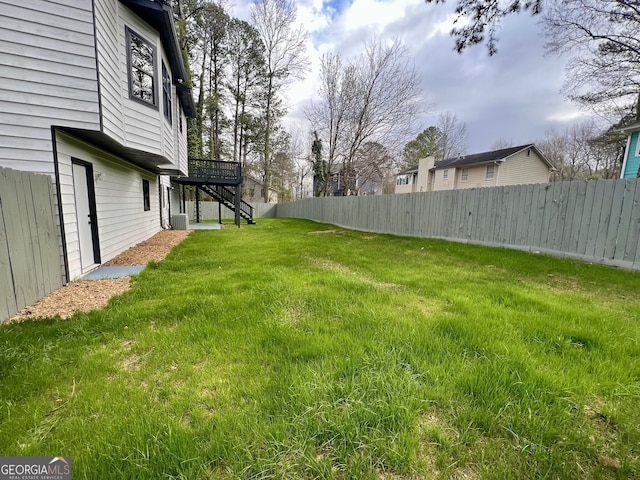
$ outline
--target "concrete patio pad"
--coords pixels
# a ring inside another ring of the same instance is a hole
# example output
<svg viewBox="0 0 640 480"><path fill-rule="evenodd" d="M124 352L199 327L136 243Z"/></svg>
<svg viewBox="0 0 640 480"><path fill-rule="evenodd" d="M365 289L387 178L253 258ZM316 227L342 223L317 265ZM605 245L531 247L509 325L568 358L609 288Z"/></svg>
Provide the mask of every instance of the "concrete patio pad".
<svg viewBox="0 0 640 480"><path fill-rule="evenodd" d="M221 225L217 223L190 223L189 225L189 229L200 230L217 230L221 229Z"/></svg>

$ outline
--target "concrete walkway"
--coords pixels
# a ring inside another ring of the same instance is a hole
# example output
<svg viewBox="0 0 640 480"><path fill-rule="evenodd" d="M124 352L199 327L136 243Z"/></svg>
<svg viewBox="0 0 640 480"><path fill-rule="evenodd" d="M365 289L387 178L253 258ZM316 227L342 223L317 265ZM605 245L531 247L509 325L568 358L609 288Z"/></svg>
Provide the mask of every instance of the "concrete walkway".
<svg viewBox="0 0 640 480"><path fill-rule="evenodd" d="M139 274L146 266L102 266L82 277L82 280L94 280L112 278L119 278Z"/></svg>

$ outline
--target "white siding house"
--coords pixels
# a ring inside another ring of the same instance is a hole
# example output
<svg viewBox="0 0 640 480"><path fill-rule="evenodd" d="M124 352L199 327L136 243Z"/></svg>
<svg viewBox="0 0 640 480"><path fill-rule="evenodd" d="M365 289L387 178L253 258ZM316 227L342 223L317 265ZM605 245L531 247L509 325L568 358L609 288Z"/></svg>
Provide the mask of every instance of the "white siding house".
<svg viewBox="0 0 640 480"><path fill-rule="evenodd" d="M188 78L179 47L171 7L161 0L3 0L0 4L0 129L0 166L49 174L55 180L61 254L61 272L65 282L77 278L169 225L172 186L169 175L187 175L186 118L195 114L191 91L182 84Z"/></svg>

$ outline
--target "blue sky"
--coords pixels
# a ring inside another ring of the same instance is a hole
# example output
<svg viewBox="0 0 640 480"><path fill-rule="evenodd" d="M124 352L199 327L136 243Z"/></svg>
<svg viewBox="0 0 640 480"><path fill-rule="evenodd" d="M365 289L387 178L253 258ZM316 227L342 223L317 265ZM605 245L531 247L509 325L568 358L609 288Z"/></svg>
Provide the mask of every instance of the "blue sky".
<svg viewBox="0 0 640 480"><path fill-rule="evenodd" d="M347 58L358 54L366 41L374 35L389 39L400 38L405 43L421 75L425 106L432 105L431 111L421 115L420 122L424 128L436 123L438 112L453 112L466 124L468 132L468 153L489 150L496 141L503 140L516 145L535 141L551 128L563 129L584 116L577 106L564 98L561 92L566 58L544 56L544 42L536 21L526 14L506 18L499 33L498 54L490 58L483 46L472 47L460 55L453 50L454 40L449 34L452 26L454 4L451 0L445 5L426 4L423 0L298 0L298 20L309 31L311 39L308 50L310 67L305 80L291 84L286 95L291 109L285 124L291 128L308 129L303 108L318 94L319 57L326 52L339 52ZM231 13L248 20L249 0L238 0Z"/></svg>

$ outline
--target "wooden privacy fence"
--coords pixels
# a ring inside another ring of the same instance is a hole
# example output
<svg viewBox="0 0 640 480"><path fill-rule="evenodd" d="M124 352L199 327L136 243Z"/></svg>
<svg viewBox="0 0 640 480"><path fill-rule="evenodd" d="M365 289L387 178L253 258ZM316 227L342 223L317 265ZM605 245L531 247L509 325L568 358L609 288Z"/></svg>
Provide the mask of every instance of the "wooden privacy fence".
<svg viewBox="0 0 640 480"><path fill-rule="evenodd" d="M17 171L0 167L0 322L9 318L20 310L45 296L62 285L58 237L55 223L53 185L50 177L46 175Z"/></svg>
<svg viewBox="0 0 640 480"><path fill-rule="evenodd" d="M286 204L278 204L277 217L305 218L359 230L408 236L444 238L450 240L535 251L640 270L640 179L618 180L580 181L457 190L363 197L310 198Z"/></svg>

